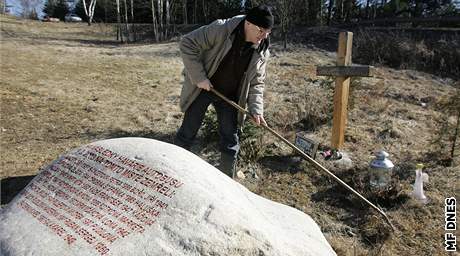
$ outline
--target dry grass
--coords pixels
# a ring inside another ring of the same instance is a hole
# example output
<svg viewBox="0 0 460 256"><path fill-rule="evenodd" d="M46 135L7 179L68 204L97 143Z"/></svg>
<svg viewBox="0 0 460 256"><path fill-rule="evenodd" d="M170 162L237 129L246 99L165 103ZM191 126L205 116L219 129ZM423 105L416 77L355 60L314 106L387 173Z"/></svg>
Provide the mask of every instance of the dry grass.
<svg viewBox="0 0 460 256"><path fill-rule="evenodd" d="M397 234L390 234L380 218L334 182L293 154L290 148L270 136L265 135L247 145L265 148L262 152L245 148L249 160L240 162L239 168L255 170L260 178L239 181L251 190L265 197L296 208L310 215L319 224L327 238L339 255L443 255L443 201L445 197L459 195L458 158L453 167L442 167L435 159L427 157L434 149L430 142L435 130L439 128L436 118L443 114L435 107L439 100L454 93L460 86L456 81L441 78L419 72L381 68L375 78L363 78L353 86L346 138L345 150L353 160L354 166L347 168L319 157L318 161L372 199L382 204L398 230ZM88 27L83 24L53 24L19 20L0 15L1 29L0 130L1 178L34 175L39 168L72 148L98 139L128 136L140 136L170 141L181 121L178 105L182 66L176 43L141 45L119 45L114 42L110 27L98 26ZM332 88L330 79L315 77L313 65L334 64L335 54L296 45L289 45L291 50L283 51L275 43L268 73L266 96L266 120L292 142L296 131L307 131L326 147L330 142ZM376 194L366 190L366 169L374 151L382 148L389 152L395 165L395 180L398 186L393 190ZM426 188L430 203L424 206L409 198L414 176L414 165L419 162L424 162L431 179ZM198 143L194 150L211 163L215 163L218 156L216 144ZM209 132L204 132L199 138L205 139Z"/></svg>
<svg viewBox="0 0 460 256"><path fill-rule="evenodd" d="M420 70L434 74L444 76L449 76L457 79L460 78L460 68L457 66L460 61L460 37L457 30L441 36L436 31L423 33L421 32L411 34L407 32L377 31L361 29L355 32L354 53L355 60L361 63L382 64L395 68Z"/></svg>

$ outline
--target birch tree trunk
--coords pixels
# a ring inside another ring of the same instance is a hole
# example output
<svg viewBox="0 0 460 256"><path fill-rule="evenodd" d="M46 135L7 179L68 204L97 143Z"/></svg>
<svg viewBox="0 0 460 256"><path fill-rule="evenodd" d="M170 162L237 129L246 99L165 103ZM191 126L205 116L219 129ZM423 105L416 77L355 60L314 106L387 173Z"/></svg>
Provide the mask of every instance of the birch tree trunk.
<svg viewBox="0 0 460 256"><path fill-rule="evenodd" d="M107 0L104 0L104 23L107 23L108 12L107 9Z"/></svg>
<svg viewBox="0 0 460 256"><path fill-rule="evenodd" d="M117 10L117 22L118 26L116 27L118 27L117 32L117 41L120 37L120 39L123 44L123 34L121 25L120 8L120 0L116 0ZM118 35L120 36L118 39Z"/></svg>
<svg viewBox="0 0 460 256"><path fill-rule="evenodd" d="M159 39L161 42L164 38L164 26L163 9L163 0L157 0L157 10L158 14L157 18L159 27Z"/></svg>
<svg viewBox="0 0 460 256"><path fill-rule="evenodd" d="M206 24L208 23L207 12L205 4L205 0L202 0L202 4L203 14L205 24Z"/></svg>
<svg viewBox="0 0 460 256"><path fill-rule="evenodd" d="M131 0L130 2L131 18L131 27L133 34L133 41L137 41L137 35L134 22L134 9L133 11L134 7L133 8L134 4L134 0Z"/></svg>
<svg viewBox="0 0 460 256"><path fill-rule="evenodd" d="M176 25L177 21L176 14L176 10L177 2L181 0L168 0L169 6L169 21L168 21L170 29L170 33L173 33L176 31ZM172 34L168 34L170 35Z"/></svg>
<svg viewBox="0 0 460 256"><path fill-rule="evenodd" d="M279 0L276 5L280 20L281 25L281 29L283 40L283 48L286 49L287 47L287 35L289 27L291 17L290 16L293 8L291 0Z"/></svg>
<svg viewBox="0 0 460 256"><path fill-rule="evenodd" d="M197 0L194 0L194 4L193 19L193 24L197 24L197 10L198 6L197 4Z"/></svg>
<svg viewBox="0 0 460 256"><path fill-rule="evenodd" d="M155 7L154 2L154 0L151 0L152 17L153 28L154 32L155 40L157 42L159 42L158 25L157 20Z"/></svg>
<svg viewBox="0 0 460 256"><path fill-rule="evenodd" d="M324 25L323 24L323 0L319 0L320 7L319 22L320 26Z"/></svg>
<svg viewBox="0 0 460 256"><path fill-rule="evenodd" d="M321 3L321 1L309 1L308 8L308 10L309 24L315 26L317 25L318 17L318 13L319 9L318 6L318 2ZM291 18L293 17L289 17L287 18Z"/></svg>
<svg viewBox="0 0 460 256"><path fill-rule="evenodd" d="M369 19L370 18L369 15L370 17L369 12L370 0L367 0L366 2L365 15L366 19Z"/></svg>
<svg viewBox="0 0 460 256"><path fill-rule="evenodd" d="M167 38L169 37L170 21L170 4L169 0L165 0L165 38Z"/></svg>
<svg viewBox="0 0 460 256"><path fill-rule="evenodd" d="M344 14L343 16L344 10L344 1L346 0L336 0L335 3L334 19L339 22L342 22L343 20Z"/></svg>
<svg viewBox="0 0 460 256"><path fill-rule="evenodd" d="M329 27L330 23L332 14L332 8L334 4L334 0L329 0L328 10L327 19L327 24Z"/></svg>
<svg viewBox="0 0 460 256"><path fill-rule="evenodd" d="M96 0L90 0L90 2L88 6L87 7L86 1L88 0L82 0L84 10L86 15L88 19L88 26L90 26L91 25L94 14L94 10L96 5Z"/></svg>
<svg viewBox="0 0 460 256"><path fill-rule="evenodd" d="M124 17L125 27L127 35L126 41L129 42L130 40L130 36L128 24L128 17L127 4L127 0L123 0L124 6Z"/></svg>
<svg viewBox="0 0 460 256"><path fill-rule="evenodd" d="M343 22L344 14L344 1L346 0L341 0L340 3L341 7L340 8L340 21Z"/></svg>
<svg viewBox="0 0 460 256"><path fill-rule="evenodd" d="M346 22L350 22L351 18L352 6L352 1L350 0L344 0L344 19Z"/></svg>
<svg viewBox="0 0 460 256"><path fill-rule="evenodd" d="M183 0L183 24L188 24L187 9L187 0Z"/></svg>

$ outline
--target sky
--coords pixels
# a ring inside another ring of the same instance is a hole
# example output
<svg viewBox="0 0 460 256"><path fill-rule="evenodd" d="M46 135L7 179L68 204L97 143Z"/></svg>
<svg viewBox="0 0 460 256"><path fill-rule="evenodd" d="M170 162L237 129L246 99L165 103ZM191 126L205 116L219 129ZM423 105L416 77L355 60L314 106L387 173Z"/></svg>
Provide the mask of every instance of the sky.
<svg viewBox="0 0 460 256"><path fill-rule="evenodd" d="M6 0L7 5L9 8L11 13L18 16L22 13L22 9L20 4L19 3L20 0ZM39 4L37 6L37 11L39 15L40 19L44 15L42 11L43 7L44 4L46 0L39 0ZM453 0L454 5L458 8L460 8L460 0ZM245 4L243 3L247 0L242 0L242 4ZM79 0L75 0L77 1ZM365 0L361 0L363 1Z"/></svg>
<svg viewBox="0 0 460 256"><path fill-rule="evenodd" d="M22 8L19 0L6 0L6 5L8 8L11 14L18 16L21 15L22 11ZM37 6L36 10L39 15L39 17L43 17L43 13L42 11L45 1L39 1L39 3Z"/></svg>
<svg viewBox="0 0 460 256"><path fill-rule="evenodd" d="M6 0L6 4L9 9L11 14L15 15L20 16L22 12L22 6L21 8L20 0ZM42 11L46 0L37 0L38 3L36 7L36 10L40 18L41 18L45 15L44 14ZM75 2L75 3L79 0L68 0L68 2ZM28 1L30 0L26 0Z"/></svg>

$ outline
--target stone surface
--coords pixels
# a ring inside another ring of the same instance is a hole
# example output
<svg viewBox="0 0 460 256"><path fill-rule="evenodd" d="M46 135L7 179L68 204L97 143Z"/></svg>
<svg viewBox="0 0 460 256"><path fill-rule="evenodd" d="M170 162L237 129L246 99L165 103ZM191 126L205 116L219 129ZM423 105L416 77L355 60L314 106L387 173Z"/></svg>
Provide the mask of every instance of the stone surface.
<svg viewBox="0 0 460 256"><path fill-rule="evenodd" d="M190 152L169 144L150 139L136 138L123 138L96 142L76 149L62 156L41 171L23 191L0 212L0 255L7 255L172 255L329 255L335 255L316 223L307 215L293 208L270 201L254 194Z"/></svg>

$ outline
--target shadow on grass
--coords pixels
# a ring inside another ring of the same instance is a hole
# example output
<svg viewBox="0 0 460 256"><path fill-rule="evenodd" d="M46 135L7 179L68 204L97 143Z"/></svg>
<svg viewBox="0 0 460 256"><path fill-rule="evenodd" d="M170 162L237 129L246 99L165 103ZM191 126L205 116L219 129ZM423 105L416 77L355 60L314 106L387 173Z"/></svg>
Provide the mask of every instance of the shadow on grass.
<svg viewBox="0 0 460 256"><path fill-rule="evenodd" d="M41 36L19 35L10 34L6 33L7 36L11 38L17 38L26 39L24 43L31 42L26 40L34 40L30 43L48 45L52 43L54 45L64 45L67 47L78 47L78 45L71 45L65 43L77 43L91 47L91 46L98 47L113 48L126 45L117 40L101 39L100 40L96 39L84 39L76 38L74 39L70 38Z"/></svg>
<svg viewBox="0 0 460 256"><path fill-rule="evenodd" d="M262 157L259 161L263 166L269 169L274 172L286 172L295 173L302 170L302 164L303 160L304 159L299 156L295 155L287 155L283 156L279 155L275 155L271 156L266 156Z"/></svg>
<svg viewBox="0 0 460 256"><path fill-rule="evenodd" d="M384 243L390 236L391 232L390 228L386 223L383 216L382 216L368 204L361 199L352 192L328 177L311 177L313 183L319 190L311 196L312 200L326 205L334 212L340 212L336 216L340 221L351 227L359 227L358 232L361 236L362 240L368 245L373 246ZM392 211L397 210L409 200L409 197L402 189L399 178L395 175L386 187L380 188L371 187L367 176L363 175L364 170L357 168L335 174L365 198L384 211Z"/></svg>
<svg viewBox="0 0 460 256"><path fill-rule="evenodd" d="M343 209L350 213L354 215L358 213L362 214L363 212L367 212L368 208L366 204L359 199L351 192L344 188L340 185L336 184L332 184L329 186L322 187L315 193L311 197L313 201L326 203L327 205ZM336 181L331 180L331 184L332 183Z"/></svg>
<svg viewBox="0 0 460 256"><path fill-rule="evenodd" d="M119 41L115 40L102 40L84 39L65 39L63 40L70 41L74 41L83 44L91 45L104 46L119 46L124 44Z"/></svg>
<svg viewBox="0 0 460 256"><path fill-rule="evenodd" d="M29 176L24 176L12 177L6 178L1 180L1 205L7 204L22 190L26 187L35 176L36 175L31 175Z"/></svg>
<svg viewBox="0 0 460 256"><path fill-rule="evenodd" d="M37 39L47 41L56 41L73 42L82 44L90 46L93 45L99 47L115 47L124 45L119 41L115 40L111 40L103 39L105 40L89 39L76 39L64 38L44 37L40 37L38 38L34 38Z"/></svg>
<svg viewBox="0 0 460 256"><path fill-rule="evenodd" d="M361 179L356 174L344 175L337 175L342 180L372 203L382 208L390 210L396 209L406 202L410 198L407 194L403 192L400 184L400 180L396 177L393 177L391 182L386 187L380 188L371 187L369 183L369 179ZM325 202L329 205L337 207L349 211L356 209L364 210L369 209L369 205L355 195L355 194L336 182L332 178L324 177L324 178L329 179L329 186L323 182L313 181L313 184L322 189L311 196L314 201L321 201Z"/></svg>

